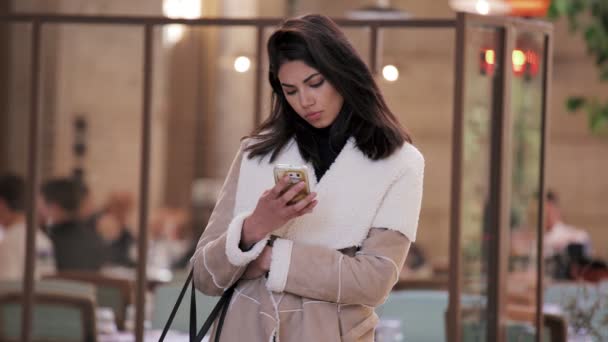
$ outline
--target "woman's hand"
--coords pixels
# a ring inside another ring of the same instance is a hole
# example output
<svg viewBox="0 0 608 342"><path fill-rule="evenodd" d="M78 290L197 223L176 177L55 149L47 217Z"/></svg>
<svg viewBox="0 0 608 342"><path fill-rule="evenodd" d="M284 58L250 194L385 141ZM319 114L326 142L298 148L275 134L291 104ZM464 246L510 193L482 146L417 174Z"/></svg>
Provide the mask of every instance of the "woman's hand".
<svg viewBox="0 0 608 342"><path fill-rule="evenodd" d="M241 243L243 247L247 248L264 238L269 233L279 228L292 219L303 215L312 212L317 203L316 199L316 193L311 193L301 200L294 204L287 205L299 192L305 188L305 182L300 182L285 191L290 185L289 177L285 176L272 188L264 192L260 198L254 211L244 222L243 226Z"/></svg>
<svg viewBox="0 0 608 342"><path fill-rule="evenodd" d="M264 275L269 271L270 267L272 251L272 247L266 246L262 252L255 260L248 264L247 268L242 276L243 279L255 279L260 277Z"/></svg>

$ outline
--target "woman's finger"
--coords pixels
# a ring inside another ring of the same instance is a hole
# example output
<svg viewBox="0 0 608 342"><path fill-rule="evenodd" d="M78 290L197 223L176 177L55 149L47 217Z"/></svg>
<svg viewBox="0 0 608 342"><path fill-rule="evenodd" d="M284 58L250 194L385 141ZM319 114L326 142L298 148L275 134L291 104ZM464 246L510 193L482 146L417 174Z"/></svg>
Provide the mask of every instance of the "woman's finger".
<svg viewBox="0 0 608 342"><path fill-rule="evenodd" d="M305 184L304 182L300 182L290 187L279 199L282 203L284 205L286 205L295 197L305 188Z"/></svg>
<svg viewBox="0 0 608 342"><path fill-rule="evenodd" d="M311 208L305 210L301 212L300 211L300 216L306 215L312 213L314 208L315 207Z"/></svg>
<svg viewBox="0 0 608 342"><path fill-rule="evenodd" d="M286 189L290 184L290 180L289 176L283 176L279 181L274 187L270 190L273 195L275 199L280 197L285 191Z"/></svg>
<svg viewBox="0 0 608 342"><path fill-rule="evenodd" d="M317 195L318 194L314 192L309 194L303 199L293 205L295 213L299 213L304 210L310 206Z"/></svg>
<svg viewBox="0 0 608 342"><path fill-rule="evenodd" d="M317 201L313 201L306 207L299 212L297 216L302 216L307 214L312 213L318 202Z"/></svg>
<svg viewBox="0 0 608 342"><path fill-rule="evenodd" d="M312 212L316 206L317 206L318 202L317 200L313 200L308 206L303 209L303 211L310 212Z"/></svg>
<svg viewBox="0 0 608 342"><path fill-rule="evenodd" d="M313 211L313 210L316 206L318 202L317 200L313 200L304 206L299 210L295 210L296 206L294 205L286 207L290 210L290 214L289 218L291 219L304 215ZM296 204L300 204L306 200L302 200Z"/></svg>

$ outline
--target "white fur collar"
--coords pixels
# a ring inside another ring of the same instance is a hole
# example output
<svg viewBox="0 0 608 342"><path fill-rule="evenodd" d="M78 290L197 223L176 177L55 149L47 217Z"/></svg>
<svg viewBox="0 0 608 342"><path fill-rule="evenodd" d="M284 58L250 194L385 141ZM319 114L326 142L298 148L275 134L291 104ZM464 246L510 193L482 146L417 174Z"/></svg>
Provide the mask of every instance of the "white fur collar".
<svg viewBox="0 0 608 342"><path fill-rule="evenodd" d="M420 200L419 196L414 196L413 203L408 203L408 190L418 194L418 189L408 189L391 190L402 177L411 178L416 188L419 186L421 194L424 160L416 148L407 143L390 157L379 161L373 161L366 157L357 147L354 139L350 138L337 158L318 183L311 164L303 160L293 139L278 156L275 162L299 165L307 165L311 173L311 190L317 192L318 205L312 213L293 220L273 233L290 240L338 249L360 245L367 236L370 228L379 227L397 230L405 234L411 241L415 240ZM274 186L273 171L273 164L268 162L269 156L262 159L249 159L245 153L241 164L234 216L254 210L261 193ZM408 206L414 206L415 219L404 217L409 213ZM414 224L404 224L410 220Z"/></svg>

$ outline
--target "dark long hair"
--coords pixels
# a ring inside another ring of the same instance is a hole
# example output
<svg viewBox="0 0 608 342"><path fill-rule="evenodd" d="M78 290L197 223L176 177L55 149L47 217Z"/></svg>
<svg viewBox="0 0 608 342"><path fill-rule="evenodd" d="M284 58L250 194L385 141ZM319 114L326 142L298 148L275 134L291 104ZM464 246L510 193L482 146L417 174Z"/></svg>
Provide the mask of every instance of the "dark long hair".
<svg viewBox="0 0 608 342"><path fill-rule="evenodd" d="M262 157L271 154L272 163L291 138L295 137L300 152L306 161L311 161L317 167L321 162L312 127L294 111L285 98L277 73L283 63L299 60L316 69L331 83L344 99L344 104L338 116L332 125L330 135L333 141L343 141L348 137L354 137L357 146L369 159L376 160L388 157L406 141L411 143L411 138L388 107L369 69L335 23L327 17L320 15L308 15L287 20L270 37L267 45L269 60L269 81L273 91L270 116L247 137L253 138L254 143L248 146L249 158Z"/></svg>

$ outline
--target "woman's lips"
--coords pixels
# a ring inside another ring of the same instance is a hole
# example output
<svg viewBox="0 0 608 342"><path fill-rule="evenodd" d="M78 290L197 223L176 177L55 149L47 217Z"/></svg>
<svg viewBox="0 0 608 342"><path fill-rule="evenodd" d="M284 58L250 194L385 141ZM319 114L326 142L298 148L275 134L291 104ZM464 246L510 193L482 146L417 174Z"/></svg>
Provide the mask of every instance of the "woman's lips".
<svg viewBox="0 0 608 342"><path fill-rule="evenodd" d="M306 114L306 118L309 120L313 121L318 120L321 116L322 111L316 111L318 112L314 112Z"/></svg>

